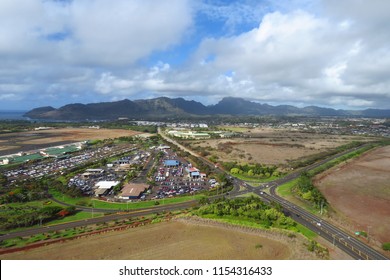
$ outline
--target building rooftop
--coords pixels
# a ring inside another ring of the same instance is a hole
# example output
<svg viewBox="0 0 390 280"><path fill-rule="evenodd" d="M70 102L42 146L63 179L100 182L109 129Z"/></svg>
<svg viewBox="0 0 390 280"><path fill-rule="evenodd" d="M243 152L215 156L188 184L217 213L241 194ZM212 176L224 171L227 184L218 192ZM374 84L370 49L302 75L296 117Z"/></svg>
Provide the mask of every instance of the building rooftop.
<svg viewBox="0 0 390 280"><path fill-rule="evenodd" d="M150 187L146 184L141 184L129 183L124 186L120 195L122 197L138 197L143 192Z"/></svg>
<svg viewBox="0 0 390 280"><path fill-rule="evenodd" d="M94 185L100 189L108 189L117 185L118 183L119 185L119 181L100 181Z"/></svg>
<svg viewBox="0 0 390 280"><path fill-rule="evenodd" d="M164 165L169 166L175 166L179 165L180 162L177 160L165 160L164 163Z"/></svg>

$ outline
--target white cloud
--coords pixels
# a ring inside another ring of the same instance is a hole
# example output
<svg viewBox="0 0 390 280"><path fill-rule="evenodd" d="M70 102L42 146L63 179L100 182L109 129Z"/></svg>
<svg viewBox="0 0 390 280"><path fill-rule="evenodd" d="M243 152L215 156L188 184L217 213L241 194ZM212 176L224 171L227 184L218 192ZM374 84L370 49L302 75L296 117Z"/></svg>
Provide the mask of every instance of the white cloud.
<svg viewBox="0 0 390 280"><path fill-rule="evenodd" d="M170 46L179 42L183 35L192 23L191 8L188 1L175 0L161 1L146 0L142 1L130 0L116 0L114 5L111 1L101 0L90 1L88 0L80 0L72 2L70 9L71 17L70 23L72 27L74 44L73 45L74 51L81 53L77 58L89 63L101 63L105 65L117 64L122 65L133 63L140 59L145 57L153 51L159 50L163 50Z"/></svg>
<svg viewBox="0 0 390 280"><path fill-rule="evenodd" d="M12 93L13 94L0 94L0 100L3 101L7 101L5 100L10 101L18 100L21 98L17 95Z"/></svg>
<svg viewBox="0 0 390 280"><path fill-rule="evenodd" d="M0 8L0 96L7 96L14 91L7 85L14 84L31 84L30 88L18 92L20 99L33 98L33 94L53 96L56 89L58 98L66 91L70 95L88 95L95 86L96 77L99 77L101 72L110 72L121 71L125 68L136 68L140 61L149 57L153 52L166 49L179 43L192 23L192 6L189 0L172 0L160 1L146 0L142 1L132 0L117 0L113 2L102 0L57 1L45 0L1 0ZM122 81L115 81L113 88L125 88L129 86ZM104 92L111 89L99 89ZM40 99L37 95L34 99Z"/></svg>
<svg viewBox="0 0 390 280"><path fill-rule="evenodd" d="M389 106L389 102L382 103L389 96L390 86L389 76L390 48L383 45L381 49L371 49L370 36L364 37L358 36L358 25L351 23L347 20L333 21L300 10L283 14L278 12L267 14L262 20L258 28L239 35L226 38L204 40L195 59L205 72L214 72L214 77L230 68L236 72L235 83L236 87L232 86L232 81L226 82L224 86L216 81L215 84L225 88L229 94L270 102L275 101L282 101L292 103L307 101L317 104L328 105L335 105L334 101L330 103L329 95L334 96L336 101L346 97L349 102L339 102L340 106L362 106L366 105ZM245 90L239 86L241 80L248 80L251 84L251 90ZM214 59L205 64L206 58L212 55ZM355 97L357 102L352 102Z"/></svg>
<svg viewBox="0 0 390 280"><path fill-rule="evenodd" d="M149 69L141 69L136 73L119 74L108 79L104 74L97 83L100 92L126 96L133 96L140 92L147 92L175 96L212 96L220 98L226 96L236 96L264 102L298 104L310 104L346 107L380 106L388 106L384 100L389 97L390 82L387 75L390 68L390 56L386 47L381 50L370 50L363 37L355 36L355 26L344 20L333 22L301 10L286 13L275 12L265 15L258 27L240 35L216 39L208 38L204 40L190 62L184 66L177 69L161 62ZM102 82L106 87L100 87Z"/></svg>
<svg viewBox="0 0 390 280"><path fill-rule="evenodd" d="M118 0L114 1L96 0L58 1L44 0L1 0L0 8L0 100L28 99L36 102L62 100L57 102L70 103L76 100L99 101L108 98L114 99L164 95L202 98L214 101L225 96L238 96L270 103L285 103L359 107L390 107L390 32L389 1L360 1L358 5L354 0L302 0L262 1L250 0L225 2L221 1L169 0L162 1L146 0ZM159 51L171 50L178 45L177 52L190 53L190 58L178 65L159 55ZM191 32L210 28L200 43L191 41L191 35L202 36ZM216 21L223 30L214 30ZM210 21L193 22L206 19Z"/></svg>

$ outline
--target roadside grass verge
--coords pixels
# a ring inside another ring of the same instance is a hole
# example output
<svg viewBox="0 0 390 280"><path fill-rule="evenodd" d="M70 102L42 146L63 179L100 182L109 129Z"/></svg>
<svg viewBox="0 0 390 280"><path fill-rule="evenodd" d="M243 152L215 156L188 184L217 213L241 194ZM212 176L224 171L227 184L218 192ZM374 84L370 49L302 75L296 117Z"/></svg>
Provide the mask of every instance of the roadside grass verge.
<svg viewBox="0 0 390 280"><path fill-rule="evenodd" d="M76 206L81 206L100 209L110 209L122 211L129 210L152 207L157 206L180 203L189 201L194 200L198 200L205 195L200 194L189 196L176 197L163 199L146 201L138 202L122 202L124 203L116 202L108 202L95 199L91 197L83 197L73 198L63 194L59 191L51 188L50 193L51 195L58 200L67 204Z"/></svg>
<svg viewBox="0 0 390 280"><path fill-rule="evenodd" d="M255 193L251 192L237 196L238 197L251 197L252 196L259 197L259 195Z"/></svg>
<svg viewBox="0 0 390 280"><path fill-rule="evenodd" d="M116 220L109 222L95 223L97 224L92 225L75 227L62 230L52 230L45 233L37 234L29 236L23 237L19 237L7 239L0 242L0 247L3 248L18 247L22 247L34 243L41 241L46 241L59 238L71 238L81 234L94 232L100 230L109 229L113 227L118 226L130 225L134 223L138 224L151 219L151 223L156 223L161 222L165 220L167 216L178 215L182 213L181 211L173 211L168 214L164 215L160 214L155 214L147 215L143 217L133 218L127 218ZM83 214L89 214L81 212L79 218L83 217Z"/></svg>
<svg viewBox="0 0 390 280"><path fill-rule="evenodd" d="M88 197L71 197L67 195L62 193L59 190L52 188L49 189L49 194L59 201L64 203L77 206L78 205L86 206L89 204L90 200L90 198Z"/></svg>
<svg viewBox="0 0 390 280"><path fill-rule="evenodd" d="M330 161L317 167L312 170L308 171L309 175L313 176L323 172L333 167L350 159L352 159L360 156L366 152L375 148L379 146L378 144L372 144L367 146L366 146L359 149L346 154Z"/></svg>
<svg viewBox="0 0 390 280"><path fill-rule="evenodd" d="M43 199L45 200L38 200L27 202L20 202L8 203L4 205L14 207L21 208L29 206L30 207L35 207L39 208L47 206L62 206L62 205L52 200L48 199Z"/></svg>
<svg viewBox="0 0 390 280"><path fill-rule="evenodd" d="M9 239L7 239L1 242L1 248L20 247L22 247L36 242L59 238L70 238L75 236L79 234L85 233L88 229L80 227L78 228L73 228L65 230L57 231L50 231L52 232L38 234L27 237L20 237Z"/></svg>
<svg viewBox="0 0 390 280"><path fill-rule="evenodd" d="M67 216L62 219L58 220L51 221L47 223L44 224L44 226L49 226L54 225L71 222L88 219L92 218L92 213L90 212L80 211L75 214L71 216ZM98 212L94 212L93 214L93 218L95 218L103 216L103 213Z"/></svg>
<svg viewBox="0 0 390 280"><path fill-rule="evenodd" d="M207 215L202 215L201 217L203 218L215 220L226 223L234 225L242 226L260 229L266 230L270 230L274 229L282 231L289 232L290 230L291 233L295 232L300 233L306 237L307 238L311 240L318 236L317 235L317 234L303 226L299 224L298 224L294 227L287 229L280 228L276 227L270 227L265 225L258 222L253 221L253 219L250 219L241 217L239 218L230 216L226 216L220 217L216 215L209 214Z"/></svg>
<svg viewBox="0 0 390 280"><path fill-rule="evenodd" d="M298 180L298 178L291 181L281 185L276 188L276 194L280 196L287 200L312 213L313 214L317 215L320 211L313 206L297 196L292 192L292 188L297 184Z"/></svg>
<svg viewBox="0 0 390 280"><path fill-rule="evenodd" d="M246 182L251 183L257 183L261 184L262 183L266 183L277 179L282 177L273 176L266 178L262 178L258 177L248 176L241 174L233 174L229 172L230 175Z"/></svg>
<svg viewBox="0 0 390 280"><path fill-rule="evenodd" d="M94 199L91 199L91 203L95 208L106 209L114 209L124 211L128 209L129 210L154 207L165 205L174 204L190 201L193 200L198 200L205 195L195 195L193 196L187 196L170 198L164 199L147 201L139 202L117 203L113 202L107 202Z"/></svg>
<svg viewBox="0 0 390 280"><path fill-rule="evenodd" d="M284 198L289 198L292 196L293 196L292 190L291 190L293 186L297 183L298 179L295 179L291 181L277 187L276 191L278 195Z"/></svg>
<svg viewBox="0 0 390 280"><path fill-rule="evenodd" d="M317 234L309 229L298 223L297 223L296 227L298 231L299 232L309 239L313 239L317 237Z"/></svg>

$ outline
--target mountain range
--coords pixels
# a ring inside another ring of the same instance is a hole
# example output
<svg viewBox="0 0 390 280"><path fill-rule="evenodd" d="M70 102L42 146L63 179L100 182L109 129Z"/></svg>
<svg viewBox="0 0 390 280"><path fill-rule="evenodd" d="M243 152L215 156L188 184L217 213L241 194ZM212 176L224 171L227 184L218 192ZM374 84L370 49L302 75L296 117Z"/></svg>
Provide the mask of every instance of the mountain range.
<svg viewBox="0 0 390 280"><path fill-rule="evenodd" d="M311 106L300 108L294 106L284 105L275 106L249 101L242 98L226 97L214 105L206 106L199 102L195 101L189 101L182 98L177 98L173 99L166 97L158 97L160 98L136 100L132 101L127 99L119 101L84 104L79 103L66 105L57 109L50 106L36 108L23 115L32 119L77 121L86 120L114 120L120 118L125 118L141 120L150 119L156 119L204 116L211 115L252 116L260 115L293 116L344 116L367 117L390 117L390 110L371 109L361 110L337 110L330 108L326 108Z"/></svg>

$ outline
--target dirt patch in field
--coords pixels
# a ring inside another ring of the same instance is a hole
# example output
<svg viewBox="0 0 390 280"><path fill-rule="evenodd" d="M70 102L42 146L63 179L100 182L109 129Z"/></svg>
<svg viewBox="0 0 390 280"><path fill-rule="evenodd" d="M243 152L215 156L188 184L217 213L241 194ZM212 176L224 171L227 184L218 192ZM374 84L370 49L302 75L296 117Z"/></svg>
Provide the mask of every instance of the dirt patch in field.
<svg viewBox="0 0 390 280"><path fill-rule="evenodd" d="M222 161L235 161L243 163L256 163L277 165L286 163L290 160L294 160L325 151L329 149L349 143L354 140L366 140L365 138L352 136L345 136L318 134L314 134L277 129L258 129L250 129L244 132L248 138L216 139L187 141L194 150L198 148L198 152L205 151L212 155L216 155Z"/></svg>
<svg viewBox="0 0 390 280"><path fill-rule="evenodd" d="M359 158L351 161L343 166L334 168L316 177L315 184L325 196L336 213L334 218L341 224L352 232L357 231L362 231L369 232L370 242L377 241L378 245L384 242L390 242L390 155L390 146L375 149Z"/></svg>
<svg viewBox="0 0 390 280"><path fill-rule="evenodd" d="M62 129L55 129L36 131L29 131L25 132L4 134L0 135L0 155L10 154L22 151L27 151L45 148L49 146L54 146L68 144L70 143L88 140L101 140L111 138L117 138L123 136L133 136L142 133L134 131L121 129L100 129L78 128L64 128Z"/></svg>
<svg viewBox="0 0 390 280"><path fill-rule="evenodd" d="M116 232L112 232L103 234L46 246L26 251L2 255L2 259L93 259L138 259L142 260L153 259L274 259L315 259L314 255L306 250L301 237L291 239L284 235L271 232L267 233L260 231L225 225L214 222L205 222L198 220L177 220Z"/></svg>
<svg viewBox="0 0 390 280"><path fill-rule="evenodd" d="M101 140L111 138L117 138L123 136L132 136L140 133L128 130L114 129L94 129L72 128L64 128L66 129L45 130L38 133L35 132L34 134L38 134L41 138L26 141L23 143L30 144L36 144L49 143L57 142L68 141L73 141L96 140Z"/></svg>

